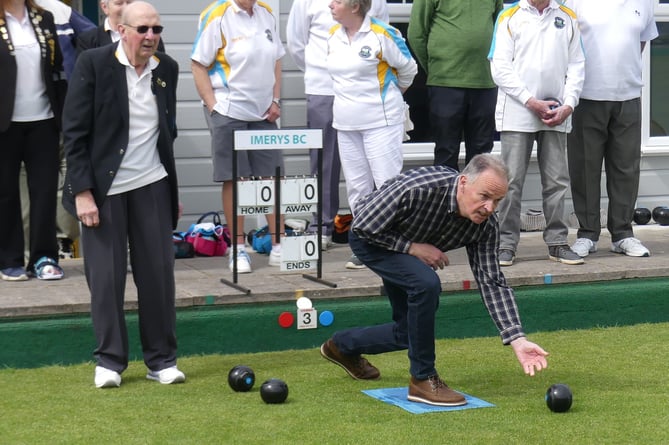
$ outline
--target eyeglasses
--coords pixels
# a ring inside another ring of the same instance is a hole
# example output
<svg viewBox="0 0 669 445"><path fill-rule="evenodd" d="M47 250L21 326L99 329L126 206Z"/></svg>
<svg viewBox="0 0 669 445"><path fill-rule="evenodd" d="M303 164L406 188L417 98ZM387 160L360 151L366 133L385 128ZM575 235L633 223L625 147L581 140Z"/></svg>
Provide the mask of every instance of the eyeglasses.
<svg viewBox="0 0 669 445"><path fill-rule="evenodd" d="M161 34L164 28L163 26L159 25L151 26L145 25L135 26L127 24L123 24L126 26L136 29L136 31L140 34L146 34L149 30L150 29L152 30L154 34Z"/></svg>

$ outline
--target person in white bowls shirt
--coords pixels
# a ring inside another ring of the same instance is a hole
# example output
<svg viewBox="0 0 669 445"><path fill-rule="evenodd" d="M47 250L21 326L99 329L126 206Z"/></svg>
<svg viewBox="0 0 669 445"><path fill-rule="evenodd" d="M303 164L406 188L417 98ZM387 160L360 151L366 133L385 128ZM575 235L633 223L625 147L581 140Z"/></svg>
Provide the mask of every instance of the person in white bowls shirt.
<svg viewBox="0 0 669 445"><path fill-rule="evenodd" d="M405 105L403 94L411 84L417 72L417 65L398 29L368 15L372 0L331 0L330 7L333 17L339 24L332 29L327 42L327 68L333 80L334 101L333 106L333 127L337 130L342 168L346 182L348 202L355 219L355 207L358 200L401 172L403 161L402 144L404 135ZM346 267L355 266L359 261L353 256Z"/></svg>
<svg viewBox="0 0 669 445"><path fill-rule="evenodd" d="M235 130L271 130L277 128L277 120L280 116L281 59L285 53L271 9L264 3L253 0L227 0L213 2L201 13L196 37L191 56L191 67L196 88L203 102L205 115L212 139L213 175L214 182L222 182L222 200L226 222L231 226L233 215L233 179L232 169L233 149L233 135ZM280 150L249 150L237 152L238 177L260 176L265 177L275 176L277 166L283 171L283 158ZM230 255L230 269L233 270L236 257L237 273L251 273L251 260L245 249L243 230L245 217L237 215L237 225L240 229L236 241L236 255ZM269 266L279 266L281 261L280 244L275 243L270 253ZM267 220L272 239L282 224L277 227L274 215L269 213Z"/></svg>
<svg viewBox="0 0 669 445"><path fill-rule="evenodd" d="M326 251L331 243L335 217L339 209L339 187L341 164L338 151L337 134L332 125L333 117L332 112L334 96L332 81L326 67L327 49L327 40L330 34L330 29L336 24L329 7L329 0L295 0L291 8L286 28L287 50L298 68L304 72L304 82L307 105L307 127L323 130L323 150L312 150L310 154L310 168L313 175L318 174L318 153L321 152L323 165L322 218L322 248ZM369 15L387 23L389 19L388 9L385 0L372 0ZM311 227L317 227L317 215L315 215Z"/></svg>
<svg viewBox="0 0 669 445"><path fill-rule="evenodd" d="M600 208L602 163L606 172L606 186L608 197L607 228L611 236L611 251L634 257L649 257L651 252L634 236L632 224L639 184L640 172L642 61L641 56L645 43L659 36L654 17L655 0L568 0L564 3L578 15L586 57L584 83L579 107L572 116L573 129L568 138L568 162L574 211L579 223L577 238L571 249L583 257L596 251L601 229Z"/></svg>
<svg viewBox="0 0 669 445"><path fill-rule="evenodd" d="M489 57L493 79L498 86L498 96L496 108L496 128L500 133L501 155L511 174L508 193L499 206L500 226L499 263L503 266L512 266L520 239L520 218L522 191L534 143L537 147L537 159L541 178L543 211L547 221L542 237L548 248L548 255L551 260L571 265L583 264L584 260L567 245L568 228L564 213L564 202L569 186L566 152L567 133L571 130L571 114L577 106L584 79L584 57L577 18L574 13L554 0L520 0L502 11L497 20Z"/></svg>

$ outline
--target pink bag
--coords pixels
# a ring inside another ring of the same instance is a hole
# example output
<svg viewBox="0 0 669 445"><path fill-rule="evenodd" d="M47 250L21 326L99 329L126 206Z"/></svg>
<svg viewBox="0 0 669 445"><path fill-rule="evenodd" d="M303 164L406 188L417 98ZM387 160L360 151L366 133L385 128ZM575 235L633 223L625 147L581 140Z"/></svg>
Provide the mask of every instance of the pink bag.
<svg viewBox="0 0 669 445"><path fill-rule="evenodd" d="M196 255L205 256L223 256L226 254L228 246L223 235L224 228L222 226L218 226L215 230L215 234L212 236L206 235L202 233L195 233L190 235L189 240L193 245Z"/></svg>
<svg viewBox="0 0 669 445"><path fill-rule="evenodd" d="M190 227L185 240L192 244L196 255L203 256L225 256L230 242L230 233L226 226L221 225L220 217L217 212L208 212L200 217L195 224ZM213 223L205 223L202 221L209 216L213 216Z"/></svg>

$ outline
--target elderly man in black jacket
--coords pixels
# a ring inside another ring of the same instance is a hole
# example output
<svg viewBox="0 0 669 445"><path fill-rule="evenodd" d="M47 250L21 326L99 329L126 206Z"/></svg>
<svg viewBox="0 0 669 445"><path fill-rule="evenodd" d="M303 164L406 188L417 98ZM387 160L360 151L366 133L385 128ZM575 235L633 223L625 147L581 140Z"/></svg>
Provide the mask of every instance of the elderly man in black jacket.
<svg viewBox="0 0 669 445"><path fill-rule="evenodd" d="M84 52L78 57L65 104L64 135L68 169L62 204L82 222L82 241L86 275L91 294L91 313L97 342L95 380L96 387L117 387L128 364L128 340L123 309L127 264L127 247L129 243L134 282L137 287L140 330L144 361L149 371L146 378L165 384L184 382L185 376L176 366L174 256L172 244L172 231L177 222L179 210L173 142L176 136L176 92L178 65L172 58L156 51L162 27L158 13L149 3L137 1L124 10L120 43Z"/></svg>

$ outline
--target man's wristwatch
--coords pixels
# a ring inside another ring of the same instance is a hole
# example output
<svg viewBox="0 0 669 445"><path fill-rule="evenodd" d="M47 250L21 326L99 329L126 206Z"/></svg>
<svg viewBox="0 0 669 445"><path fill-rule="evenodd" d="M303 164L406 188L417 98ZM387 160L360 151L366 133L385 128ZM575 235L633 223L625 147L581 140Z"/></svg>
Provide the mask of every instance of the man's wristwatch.
<svg viewBox="0 0 669 445"><path fill-rule="evenodd" d="M273 98L272 102L278 106L280 109L281 107L281 102L280 98Z"/></svg>

